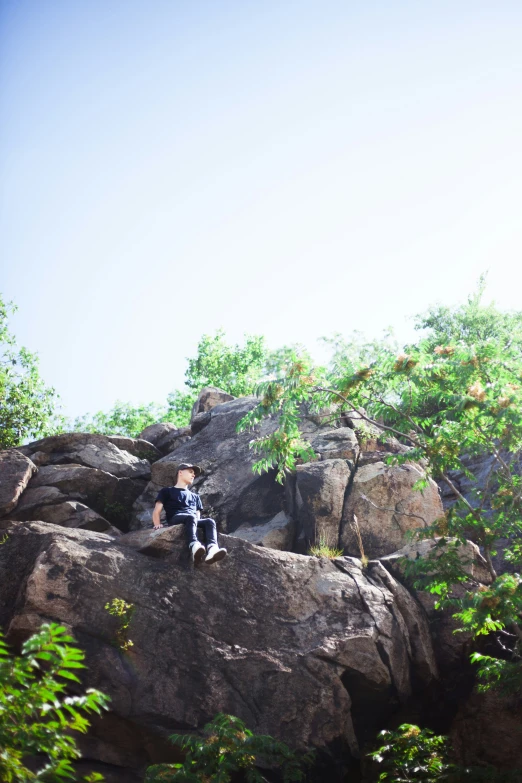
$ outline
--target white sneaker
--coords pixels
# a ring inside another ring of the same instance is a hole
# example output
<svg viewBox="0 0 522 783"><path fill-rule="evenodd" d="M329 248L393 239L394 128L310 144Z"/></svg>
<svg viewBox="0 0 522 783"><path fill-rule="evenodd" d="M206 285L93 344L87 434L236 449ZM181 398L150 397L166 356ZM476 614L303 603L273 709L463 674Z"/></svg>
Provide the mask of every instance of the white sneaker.
<svg viewBox="0 0 522 783"><path fill-rule="evenodd" d="M219 561L223 559L227 555L227 551L225 548L221 548L217 545L212 545L208 547L207 554L205 558L205 563L211 564Z"/></svg>
<svg viewBox="0 0 522 783"><path fill-rule="evenodd" d="M189 546L190 551L191 555L191 559L194 565L197 565L201 563L205 557L205 547L199 542L192 542Z"/></svg>

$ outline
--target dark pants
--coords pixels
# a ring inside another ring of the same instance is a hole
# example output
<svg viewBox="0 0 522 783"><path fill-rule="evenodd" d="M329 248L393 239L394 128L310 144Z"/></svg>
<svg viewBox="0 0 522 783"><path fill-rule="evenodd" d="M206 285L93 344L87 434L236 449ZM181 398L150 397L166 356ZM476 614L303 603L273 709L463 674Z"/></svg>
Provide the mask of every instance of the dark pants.
<svg viewBox="0 0 522 783"><path fill-rule="evenodd" d="M217 545L217 531L214 519L208 518L197 519L189 514L177 514L168 521L168 525L181 524L185 525L186 536L189 544L198 541L197 534L198 525L203 528L207 547L213 545Z"/></svg>

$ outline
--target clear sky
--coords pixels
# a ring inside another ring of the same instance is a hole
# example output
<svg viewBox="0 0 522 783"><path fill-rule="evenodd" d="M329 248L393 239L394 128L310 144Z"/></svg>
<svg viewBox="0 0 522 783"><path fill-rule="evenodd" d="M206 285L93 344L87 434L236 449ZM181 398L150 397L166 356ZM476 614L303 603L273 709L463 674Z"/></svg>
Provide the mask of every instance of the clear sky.
<svg viewBox="0 0 522 783"><path fill-rule="evenodd" d="M241 341L244 333L263 333L272 346L301 341L314 352L319 336L358 329L374 337L391 324L400 338L411 335L411 316L436 302L451 304L464 300L483 271L489 270L488 298L509 309L522 309L522 4L517 0L336 2L325 0L0 0L0 291L20 307L12 326L20 342L39 353L43 377L60 392L68 416L110 408L117 398L134 402L163 401L169 391L182 385L186 357L194 354L199 337L223 327L231 341Z"/></svg>

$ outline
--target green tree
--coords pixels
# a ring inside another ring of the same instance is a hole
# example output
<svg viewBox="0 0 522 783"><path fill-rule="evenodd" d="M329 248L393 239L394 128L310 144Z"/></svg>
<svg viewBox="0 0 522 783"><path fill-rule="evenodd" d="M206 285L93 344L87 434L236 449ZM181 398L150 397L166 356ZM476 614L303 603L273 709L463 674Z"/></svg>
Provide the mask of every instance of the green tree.
<svg viewBox="0 0 522 783"><path fill-rule="evenodd" d="M84 714L99 713L108 706L108 697L96 690L88 689L81 695L67 695L68 686L81 683L75 672L84 667L84 654L76 646L64 627L56 624L45 624L23 644L21 656L11 656L0 631L0 779L6 783L27 783L32 780L47 783L58 783L64 779L77 780L73 764L81 755L77 747L73 732L86 733L89 723ZM26 766L28 757L34 757L39 768L33 772ZM81 780L94 782L104 780L100 774L94 773Z"/></svg>
<svg viewBox="0 0 522 783"><path fill-rule="evenodd" d="M379 735L380 740L384 744L368 755L382 767L377 781L389 781L389 783L436 783L443 780L448 780L450 775L455 780L456 767L450 763L448 756L448 738L444 736L438 736L428 729L421 729L416 725L402 724L397 731L382 731Z"/></svg>
<svg viewBox="0 0 522 783"><path fill-rule="evenodd" d="M60 428L61 421L56 414L57 395L54 389L45 385L39 373L38 356L23 347L17 347L15 338L9 330L9 316L17 310L13 303L5 303L0 295L0 449L19 445L25 440L48 435Z"/></svg>
<svg viewBox="0 0 522 783"><path fill-rule="evenodd" d="M450 601L462 628L477 636L492 633L499 651L497 657L474 655L484 687L503 681L522 683L522 584L519 574L497 574L492 562L501 539L510 541L504 553L516 565L522 562L522 480L518 458L522 445L522 313L501 313L492 306L482 306L483 283L463 307L452 310L437 307L416 322L422 337L397 354L385 343L366 363L364 354L337 363L333 373L312 367L306 360L295 361L284 377L260 385L261 404L240 422L240 429L253 428L265 416L279 415L279 429L263 439L253 438L252 446L262 455L255 468L262 471L276 466L280 480L294 468L296 459L310 457L310 445L300 437L299 422L307 406L323 409L334 406L336 416L354 414L409 446L408 454L390 457L390 461L425 460L433 477L447 484L458 501L444 517L418 535L437 537L437 546L430 559L408 565L417 585L438 595L440 607ZM468 584L467 572L450 540L462 542L469 537L479 544L487 561L492 585L479 591L469 589L458 601L452 594L454 584ZM463 455L477 456L492 454L491 471L481 487L470 471ZM476 487L471 499L463 495L451 477L454 470L463 471Z"/></svg>
<svg viewBox="0 0 522 783"><path fill-rule="evenodd" d="M268 349L262 336L246 336L243 345L226 343L224 331L218 330L214 336L203 335L199 341L196 356L187 360L188 365L185 374L185 388L170 393L165 404L152 403L136 406L120 401L108 412L100 411L92 415L86 415L75 420L73 427L75 431L123 435L137 438L144 428L156 422L169 422L178 427L188 426L192 408L200 390L205 386L215 386L234 396L241 396L252 394L260 380L283 370L290 365L297 352L305 350L300 346L288 346L275 350Z"/></svg>
<svg viewBox="0 0 522 783"><path fill-rule="evenodd" d="M187 753L184 763L155 765L148 768L144 783L204 783L211 780L215 783L230 783L233 773L243 773L243 779L249 783L262 783L265 779L256 767L256 763L264 762L271 766L276 765L283 775L284 783L288 781L299 781L303 779L302 765L310 760L309 755L300 762L286 744L276 741L271 736L254 735L238 717L219 713L211 722L204 727L204 737L174 735L169 739Z"/></svg>
<svg viewBox="0 0 522 783"><path fill-rule="evenodd" d="M403 724L396 731L384 730L379 735L380 746L368 755L379 767L379 783L445 783L518 783L520 779L520 770L513 770L508 772L500 771L488 765L481 766L463 767L456 764L451 760L452 752L449 738L411 724Z"/></svg>
<svg viewBox="0 0 522 783"><path fill-rule="evenodd" d="M130 437L137 437L146 427L159 421L165 420L166 412L166 406L161 406L155 403L151 403L147 405L134 406L129 403L117 401L112 409L107 412L99 411L92 415L85 415L75 419L73 427L75 431L95 433L101 433L107 435L124 435Z"/></svg>

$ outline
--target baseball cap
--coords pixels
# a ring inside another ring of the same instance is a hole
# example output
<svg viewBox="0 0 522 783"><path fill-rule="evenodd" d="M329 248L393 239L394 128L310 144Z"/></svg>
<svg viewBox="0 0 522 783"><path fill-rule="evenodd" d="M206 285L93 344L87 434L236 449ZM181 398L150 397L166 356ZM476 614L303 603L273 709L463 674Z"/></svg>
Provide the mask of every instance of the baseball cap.
<svg viewBox="0 0 522 783"><path fill-rule="evenodd" d="M179 473L180 470L187 469L193 469L195 473L195 477L198 477L202 472L202 470L200 466L194 464L184 463L180 463L177 469Z"/></svg>

